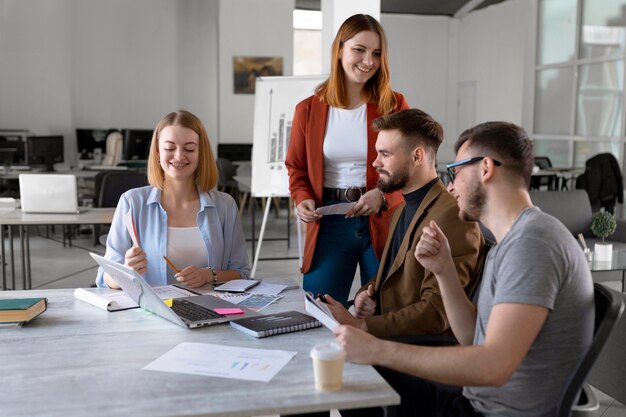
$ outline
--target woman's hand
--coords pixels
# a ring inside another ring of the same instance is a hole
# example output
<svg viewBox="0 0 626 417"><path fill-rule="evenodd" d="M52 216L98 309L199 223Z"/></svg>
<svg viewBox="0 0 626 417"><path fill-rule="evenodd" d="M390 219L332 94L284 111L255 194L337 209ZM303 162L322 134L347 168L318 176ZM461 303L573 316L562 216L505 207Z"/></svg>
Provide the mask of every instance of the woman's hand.
<svg viewBox="0 0 626 417"><path fill-rule="evenodd" d="M298 216L303 222L307 223L319 220L322 216L316 213L315 212L315 201L312 199L303 200L297 207L296 210Z"/></svg>
<svg viewBox="0 0 626 417"><path fill-rule="evenodd" d="M186 285L191 288L196 288L201 287L209 283L213 282L213 273L209 269L201 268L192 265L184 268L177 273L174 277L179 283Z"/></svg>
<svg viewBox="0 0 626 417"><path fill-rule="evenodd" d="M134 246L125 252L125 265L135 270L138 274L142 275L147 272L147 259L145 253L139 246Z"/></svg>
<svg viewBox="0 0 626 417"><path fill-rule="evenodd" d="M381 192L376 188L374 188L361 196L361 197L351 210L346 213L346 217L368 216L373 214L378 213L383 203L383 196Z"/></svg>

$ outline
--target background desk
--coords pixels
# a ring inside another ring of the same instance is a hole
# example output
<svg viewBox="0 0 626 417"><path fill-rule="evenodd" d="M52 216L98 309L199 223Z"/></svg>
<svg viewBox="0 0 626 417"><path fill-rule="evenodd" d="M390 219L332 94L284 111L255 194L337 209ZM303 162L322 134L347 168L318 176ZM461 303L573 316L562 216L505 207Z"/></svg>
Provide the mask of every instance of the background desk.
<svg viewBox="0 0 626 417"><path fill-rule="evenodd" d="M6 274L6 266L10 261L11 273L12 289L16 289L15 278L15 264L12 226L17 226L19 230L20 242L23 288L27 289L31 288L30 248L28 231L27 226L32 225L69 225L92 224L110 224L112 220L115 208L86 208L84 212L77 214L25 214L19 209L11 209L0 211L0 232L3 236L5 225L8 229L10 246L10 258L6 259L5 243L2 237L0 247L2 261L2 275L3 289L7 289Z"/></svg>
<svg viewBox="0 0 626 417"><path fill-rule="evenodd" d="M45 296L49 302L48 310L23 328L2 328L0 391L0 408L6 416L97 416L245 416L319 411L340 408L348 408L398 404L399 397L372 367L347 363L344 372L344 389L331 393L317 392L314 387L312 364L308 352L314 344L334 340L332 333L325 328L321 328L257 339L234 329L226 324L191 330L185 329L140 309L112 312L107 312L73 298L73 289L0 292L0 298ZM269 383L150 371L140 369L182 342L210 343L251 348L291 350L299 352ZM303 308L303 292L299 290L285 291L285 298L265 309L268 313Z"/></svg>

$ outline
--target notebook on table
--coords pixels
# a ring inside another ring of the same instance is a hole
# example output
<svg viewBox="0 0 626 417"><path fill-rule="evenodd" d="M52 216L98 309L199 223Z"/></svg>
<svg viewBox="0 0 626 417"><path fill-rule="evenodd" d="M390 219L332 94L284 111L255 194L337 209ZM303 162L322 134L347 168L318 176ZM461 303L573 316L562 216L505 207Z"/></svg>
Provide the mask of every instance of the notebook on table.
<svg viewBox="0 0 626 417"><path fill-rule="evenodd" d="M304 330L319 327L323 325L316 319L303 313L295 311L289 311L285 312L254 317L245 318L230 322L231 327L253 336L261 338L263 337Z"/></svg>
<svg viewBox="0 0 626 417"><path fill-rule="evenodd" d="M51 174L19 174L19 183L21 206L22 212L27 213L42 213L75 214L80 213L78 205L77 183L75 175Z"/></svg>
<svg viewBox="0 0 626 417"><path fill-rule="evenodd" d="M142 308L167 320L183 327L194 328L229 322L237 318L258 316L259 314L245 307L241 307L230 302L211 295L202 295L178 298L166 301L162 300L150 285L137 272L132 269L93 253L89 253L93 259L116 281L129 297Z"/></svg>

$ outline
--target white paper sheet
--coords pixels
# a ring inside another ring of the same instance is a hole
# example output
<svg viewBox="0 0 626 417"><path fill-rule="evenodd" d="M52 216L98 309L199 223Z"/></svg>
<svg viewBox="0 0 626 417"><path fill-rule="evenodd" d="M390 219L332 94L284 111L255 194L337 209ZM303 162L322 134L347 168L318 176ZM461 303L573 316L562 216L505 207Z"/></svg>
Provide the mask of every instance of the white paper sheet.
<svg viewBox="0 0 626 417"><path fill-rule="evenodd" d="M246 292L253 294L276 295L280 294L283 290L288 287L285 285L277 284L261 281L259 284L247 290Z"/></svg>
<svg viewBox="0 0 626 417"><path fill-rule="evenodd" d="M356 205L356 201L351 203L341 203L328 206L324 206L320 207L315 210L316 213L322 215L344 215L351 209Z"/></svg>
<svg viewBox="0 0 626 417"><path fill-rule="evenodd" d="M215 292L209 294L239 305L243 306L255 311L259 311L265 308L271 304L281 299L284 296L278 295L259 294L243 293L219 293Z"/></svg>
<svg viewBox="0 0 626 417"><path fill-rule="evenodd" d="M200 343L181 343L143 368L145 370L179 373L264 382L268 382L295 356L297 352L274 350L243 348Z"/></svg>

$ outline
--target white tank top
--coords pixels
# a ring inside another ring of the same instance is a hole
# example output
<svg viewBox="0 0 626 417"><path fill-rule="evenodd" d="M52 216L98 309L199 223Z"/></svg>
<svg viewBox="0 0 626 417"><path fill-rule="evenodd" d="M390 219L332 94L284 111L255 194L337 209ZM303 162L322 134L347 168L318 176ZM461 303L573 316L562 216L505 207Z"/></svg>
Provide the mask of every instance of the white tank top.
<svg viewBox="0 0 626 417"><path fill-rule="evenodd" d="M187 266L194 265L200 268L204 268L208 266L207 249L198 227L168 227L167 246L167 257L177 268L182 269ZM175 273L168 265L168 283L174 283L178 282L172 277Z"/></svg>
<svg viewBox="0 0 626 417"><path fill-rule="evenodd" d="M324 187L335 188L364 187L366 183L367 145L367 128L366 103L355 109L344 109L329 107L327 123L323 146L324 164Z"/></svg>

